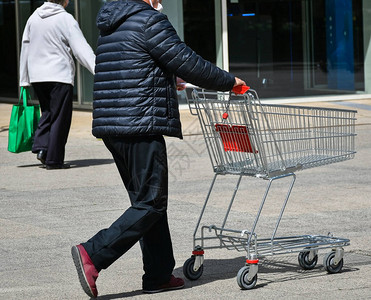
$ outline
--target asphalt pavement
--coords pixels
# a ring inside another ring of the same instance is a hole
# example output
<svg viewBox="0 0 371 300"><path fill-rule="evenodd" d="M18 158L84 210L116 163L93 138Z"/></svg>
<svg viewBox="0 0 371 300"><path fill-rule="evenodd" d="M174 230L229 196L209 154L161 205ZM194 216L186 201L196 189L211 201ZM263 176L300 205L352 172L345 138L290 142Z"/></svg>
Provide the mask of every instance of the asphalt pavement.
<svg viewBox="0 0 371 300"><path fill-rule="evenodd" d="M185 289L152 295L143 294L141 288L142 264L140 247L136 245L106 270L102 270L97 281L99 299L339 299L371 299L371 199L371 100L306 103L302 105L358 110L356 130L356 156L352 160L297 172L297 180L279 228L277 235L282 236L309 234L329 234L350 239L350 245L345 247L344 264L342 271L336 274L328 274L324 269L322 261L326 251L319 251L317 264L314 269L305 271L299 267L297 253L265 257L259 263L258 280L254 289L242 290L237 286L236 274L244 264L246 252L223 249L213 249L205 251L204 272L197 281L186 280ZM7 151L8 127L11 105L0 102L0 299L10 300L15 299L88 299L80 286L70 253L71 246L87 240L99 230L108 227L128 206L129 200L111 156L101 141L91 136L91 112L74 111L72 127L66 149L66 161L72 168L63 170L45 170L32 152L14 154ZM214 175L196 116L191 116L187 109L181 109L181 115L183 124L184 140L166 138L169 157L169 205L168 212L176 263L174 274L183 277L182 265L191 255L193 244L193 232L212 179ZM267 182L257 178L248 177L243 179L227 225L234 229L249 229L258 209ZM205 224L222 224L236 181L236 176L219 176L205 214ZM284 182L274 187L273 195L266 204L257 228L257 235L270 235L281 206L281 199L286 190Z"/></svg>

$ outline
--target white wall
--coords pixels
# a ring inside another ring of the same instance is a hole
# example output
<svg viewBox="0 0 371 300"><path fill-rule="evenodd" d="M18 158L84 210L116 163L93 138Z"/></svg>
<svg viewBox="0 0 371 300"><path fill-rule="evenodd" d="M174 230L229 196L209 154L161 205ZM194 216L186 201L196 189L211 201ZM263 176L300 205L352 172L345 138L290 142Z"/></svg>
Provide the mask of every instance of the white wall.
<svg viewBox="0 0 371 300"><path fill-rule="evenodd" d="M164 8L163 13L167 15L169 19L169 20L176 30L178 34L182 40L184 39L183 20L183 0L162 0L162 4Z"/></svg>
<svg viewBox="0 0 371 300"><path fill-rule="evenodd" d="M364 45L364 53L365 57L364 62L365 88L365 93L370 94L371 92L371 1L363 1L363 23Z"/></svg>

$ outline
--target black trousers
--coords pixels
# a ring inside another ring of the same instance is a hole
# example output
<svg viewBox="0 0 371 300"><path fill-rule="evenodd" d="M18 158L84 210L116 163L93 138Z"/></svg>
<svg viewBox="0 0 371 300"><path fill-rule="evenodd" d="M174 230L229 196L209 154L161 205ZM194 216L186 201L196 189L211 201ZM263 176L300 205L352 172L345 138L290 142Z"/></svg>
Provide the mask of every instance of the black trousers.
<svg viewBox="0 0 371 300"><path fill-rule="evenodd" d="M168 188L168 173L166 147L163 136L153 136L151 137L114 137L102 138L105 144L112 154L117 167L130 198L131 206L108 228L100 231L88 241L82 244L91 258L98 271L109 266L132 247L136 242L140 241L144 267L143 288L151 289L169 281L175 264L167 216Z"/></svg>
<svg viewBox="0 0 371 300"><path fill-rule="evenodd" d="M48 165L59 164L64 164L65 148L71 124L72 117L73 85L55 82L42 82L40 83L31 83L39 100L42 113L35 135L34 142L32 149L33 154L45 149L47 151L47 155L45 163Z"/></svg>

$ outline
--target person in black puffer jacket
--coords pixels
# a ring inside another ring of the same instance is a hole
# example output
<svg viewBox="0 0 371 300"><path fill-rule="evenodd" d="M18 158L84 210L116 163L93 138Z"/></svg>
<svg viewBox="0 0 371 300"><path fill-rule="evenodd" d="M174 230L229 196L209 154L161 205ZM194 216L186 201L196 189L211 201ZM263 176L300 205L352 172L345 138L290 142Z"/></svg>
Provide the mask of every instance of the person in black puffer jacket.
<svg viewBox="0 0 371 300"><path fill-rule="evenodd" d="M144 263L143 288L144 292L151 293L184 287L184 281L171 275L175 264L167 219L168 175L166 147L163 135L182 138L177 97L177 77L203 88L222 91L229 91L235 86L246 83L200 57L181 40L165 15L158 11L161 6L161 0L120 0L104 4L97 17L97 25L100 31L96 53L96 65L94 81L93 124L93 135L103 139L106 146L112 154L130 198L131 206L107 229L103 229L85 243L72 247L72 253L83 289L91 297L97 297L96 281L99 271L108 267L136 243L140 241Z"/></svg>

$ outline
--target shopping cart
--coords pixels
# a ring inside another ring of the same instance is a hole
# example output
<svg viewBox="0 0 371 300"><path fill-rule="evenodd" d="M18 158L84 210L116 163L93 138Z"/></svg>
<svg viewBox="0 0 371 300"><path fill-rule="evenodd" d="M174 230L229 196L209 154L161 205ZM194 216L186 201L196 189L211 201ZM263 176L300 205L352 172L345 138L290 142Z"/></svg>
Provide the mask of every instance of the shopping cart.
<svg viewBox="0 0 371 300"><path fill-rule="evenodd" d="M328 273L336 273L342 270L343 264L344 247L350 244L349 239L335 237L331 235L310 235L275 237L296 179L295 172L301 170L347 160L355 157L355 117L356 111L350 110L271 104L262 104L256 92L251 89L243 95L220 92L211 92L193 88L192 97L188 102L192 114L197 115L215 174L193 234L193 255L184 263L183 272L188 279L196 280L203 274L204 249L222 248L230 250L246 251L246 263L237 273L237 282L241 289L252 289L256 285L259 259L266 256L298 252L298 264L305 270L313 269L317 263L319 250L332 249L324 256L324 266ZM226 228L226 224L238 189L243 176L252 176L267 180L267 186L259 208L251 229L238 230ZM200 225L217 176L228 174L238 175L237 183L221 226L211 225ZM256 232L258 221L273 181L284 178L289 182L288 190L273 230L273 234L267 238L260 238Z"/></svg>

